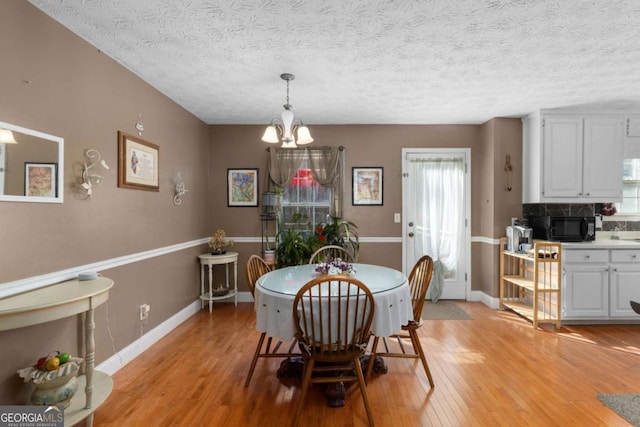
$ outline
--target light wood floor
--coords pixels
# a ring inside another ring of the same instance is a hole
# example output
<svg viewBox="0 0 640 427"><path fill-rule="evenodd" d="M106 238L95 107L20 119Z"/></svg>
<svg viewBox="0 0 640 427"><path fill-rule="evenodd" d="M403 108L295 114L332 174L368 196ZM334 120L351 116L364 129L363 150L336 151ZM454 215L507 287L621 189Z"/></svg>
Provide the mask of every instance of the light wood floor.
<svg viewBox="0 0 640 427"><path fill-rule="evenodd" d="M420 363L405 359L386 359L389 373L373 376L368 386L377 426L629 426L627 422L598 401L595 394L640 393L640 326L565 326L559 332L550 327L534 331L530 323L510 312L492 310L480 303L459 303L474 320L425 321L420 333L436 386L431 391ZM204 309L114 375L114 392L96 414L94 426L287 426L291 424L299 395L299 380L277 380L278 360L260 359L249 388L243 386L258 336L252 304L242 302L237 308L230 304L216 304L212 314ZM360 393L355 386L347 392L346 407L327 408L320 386L314 386L308 396L304 417L306 426L365 426L367 421Z"/></svg>

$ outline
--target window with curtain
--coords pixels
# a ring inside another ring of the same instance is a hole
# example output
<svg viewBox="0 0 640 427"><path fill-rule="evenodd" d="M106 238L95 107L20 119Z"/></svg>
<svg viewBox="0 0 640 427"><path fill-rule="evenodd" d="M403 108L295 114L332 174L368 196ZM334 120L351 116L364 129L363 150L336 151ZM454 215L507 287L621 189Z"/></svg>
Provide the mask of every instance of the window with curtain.
<svg viewBox="0 0 640 427"><path fill-rule="evenodd" d="M294 227L304 234L312 233L319 223L327 222L327 215L341 216L342 207L344 154L342 147L320 147L318 148L286 149L278 148L270 148L269 165L269 176L272 183L284 189L282 201L281 224L286 229Z"/></svg>

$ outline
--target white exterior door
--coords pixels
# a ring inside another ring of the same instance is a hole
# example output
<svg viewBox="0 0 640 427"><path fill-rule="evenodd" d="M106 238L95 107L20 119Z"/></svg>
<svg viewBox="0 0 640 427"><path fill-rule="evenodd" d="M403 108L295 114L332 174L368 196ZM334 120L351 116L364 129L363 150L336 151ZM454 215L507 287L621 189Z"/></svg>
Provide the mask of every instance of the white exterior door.
<svg viewBox="0 0 640 427"><path fill-rule="evenodd" d="M443 284L440 299L466 299L470 292L468 278L470 267L470 229L469 225L470 209L469 179L470 149L402 149L403 192L403 256L404 272L408 275L419 258L424 255L430 255L436 262L440 261L449 266L443 269Z"/></svg>

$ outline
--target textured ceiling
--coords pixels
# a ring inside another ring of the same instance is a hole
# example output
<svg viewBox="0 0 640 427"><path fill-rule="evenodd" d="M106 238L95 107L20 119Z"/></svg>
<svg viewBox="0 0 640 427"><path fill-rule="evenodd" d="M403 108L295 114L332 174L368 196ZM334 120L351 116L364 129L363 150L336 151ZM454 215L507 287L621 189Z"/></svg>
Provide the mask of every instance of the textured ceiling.
<svg viewBox="0 0 640 427"><path fill-rule="evenodd" d="M519 117L537 109L573 106L627 108L640 108L640 1L636 0L394 0L29 0L36 6L209 124L263 124L279 114L284 103L286 85L278 76L285 71L296 75L289 94L296 115L309 124L392 124L481 123L493 117Z"/></svg>

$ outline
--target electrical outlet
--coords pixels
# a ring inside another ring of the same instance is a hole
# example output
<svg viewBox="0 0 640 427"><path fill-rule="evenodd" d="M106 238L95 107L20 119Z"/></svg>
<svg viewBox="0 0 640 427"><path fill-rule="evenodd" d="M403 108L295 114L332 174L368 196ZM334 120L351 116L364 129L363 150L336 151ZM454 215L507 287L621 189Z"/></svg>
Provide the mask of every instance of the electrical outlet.
<svg viewBox="0 0 640 427"><path fill-rule="evenodd" d="M150 310L150 305L146 304L144 304L139 306L139 311L140 321L144 321L148 320L148 318Z"/></svg>

